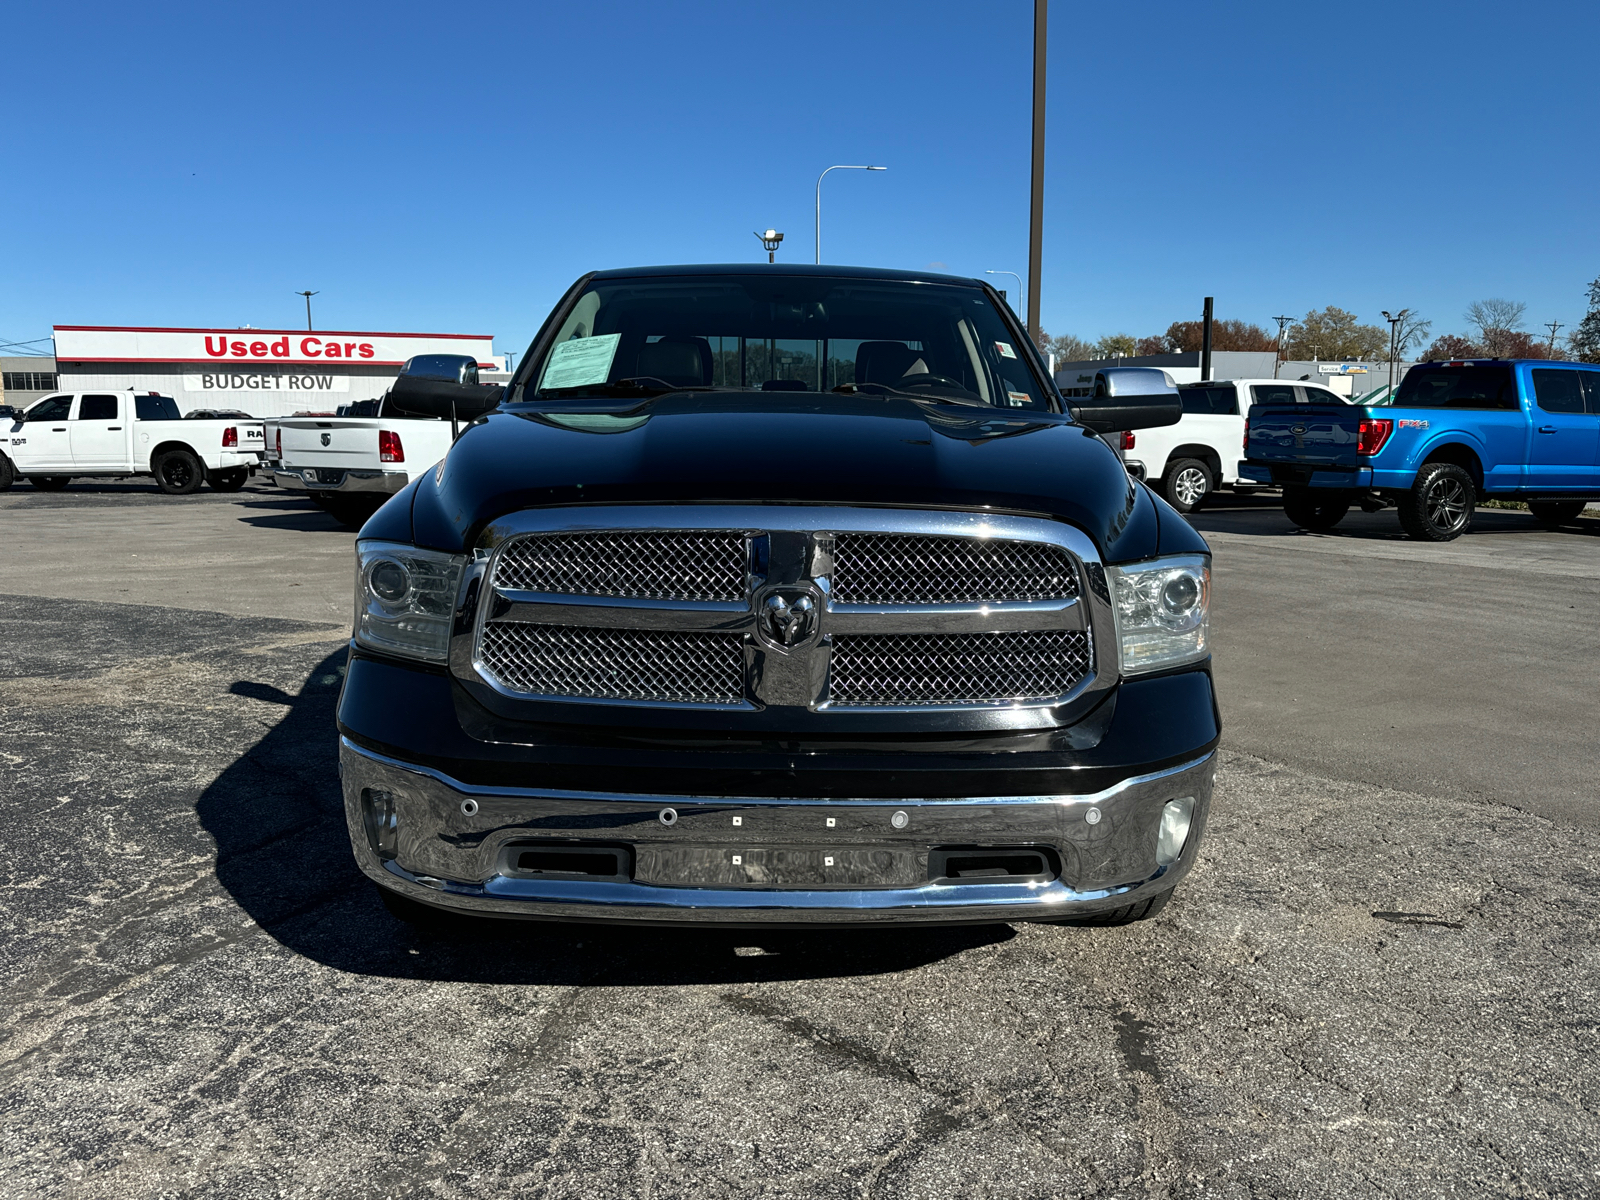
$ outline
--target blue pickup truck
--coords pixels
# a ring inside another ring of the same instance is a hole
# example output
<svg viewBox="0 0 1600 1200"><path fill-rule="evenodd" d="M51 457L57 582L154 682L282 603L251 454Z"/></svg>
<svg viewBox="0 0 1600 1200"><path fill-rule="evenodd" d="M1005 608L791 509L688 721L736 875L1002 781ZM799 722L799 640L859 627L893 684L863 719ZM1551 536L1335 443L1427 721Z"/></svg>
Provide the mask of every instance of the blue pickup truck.
<svg viewBox="0 0 1600 1200"><path fill-rule="evenodd" d="M1354 504L1373 512L1394 504L1406 534L1422 541L1449 541L1468 531L1479 497L1526 499L1533 515L1549 527L1571 523L1590 500L1600 500L1600 365L1542 360L1467 360L1419 364L1408 372L1388 404L1378 406L1315 404L1257 404L1250 409L1240 479L1283 487L1285 513L1302 529L1332 529Z"/></svg>

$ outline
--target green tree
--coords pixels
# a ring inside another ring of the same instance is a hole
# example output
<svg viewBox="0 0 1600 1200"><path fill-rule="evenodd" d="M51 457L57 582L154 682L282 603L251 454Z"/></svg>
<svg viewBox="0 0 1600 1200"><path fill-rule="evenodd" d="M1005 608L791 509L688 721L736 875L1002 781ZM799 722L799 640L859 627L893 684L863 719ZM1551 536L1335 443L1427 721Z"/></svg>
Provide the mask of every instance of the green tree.
<svg viewBox="0 0 1600 1200"><path fill-rule="evenodd" d="M1600 364L1600 278L1596 278L1588 287L1588 308L1586 314L1569 338L1570 352L1580 361Z"/></svg>
<svg viewBox="0 0 1600 1200"><path fill-rule="evenodd" d="M1360 324L1356 315L1335 306L1329 306L1322 310L1309 312L1290 332L1287 357L1291 359L1314 359L1329 360L1346 359L1387 360L1389 347L1389 333L1386 327Z"/></svg>
<svg viewBox="0 0 1600 1200"><path fill-rule="evenodd" d="M1100 338L1095 347L1096 356L1103 359L1108 359L1121 356L1131 356L1136 353L1138 346L1137 339L1130 334L1122 333L1120 334L1109 334Z"/></svg>
<svg viewBox="0 0 1600 1200"><path fill-rule="evenodd" d="M1071 334L1052 337L1041 331L1040 349L1047 353L1054 353L1058 363L1090 360L1096 357L1095 345Z"/></svg>

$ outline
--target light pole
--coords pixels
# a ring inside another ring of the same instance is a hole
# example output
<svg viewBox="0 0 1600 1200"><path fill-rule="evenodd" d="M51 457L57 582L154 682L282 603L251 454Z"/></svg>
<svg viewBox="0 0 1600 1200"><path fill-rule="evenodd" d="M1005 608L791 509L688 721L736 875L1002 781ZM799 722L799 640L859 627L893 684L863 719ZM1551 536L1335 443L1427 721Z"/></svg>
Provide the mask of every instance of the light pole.
<svg viewBox="0 0 1600 1200"><path fill-rule="evenodd" d="M835 165L826 169L819 175L816 187L816 222L815 231L816 245L814 262L820 265L820 191L823 177L832 170L841 169L853 169L869 171L885 171L886 167L874 165Z"/></svg>
<svg viewBox="0 0 1600 1200"><path fill-rule="evenodd" d="M1389 394L1392 398L1394 391L1394 380L1398 326L1409 313L1409 309L1403 309L1391 316L1388 311L1382 311L1382 315L1391 325L1391 341L1389 357Z"/></svg>
<svg viewBox="0 0 1600 1200"><path fill-rule="evenodd" d="M775 262L775 253L784 238L785 234L769 228L764 232L757 232L753 235L761 240L763 247L769 254L769 263Z"/></svg>
<svg viewBox="0 0 1600 1200"><path fill-rule="evenodd" d="M305 297L307 320L307 328L309 332L313 329L312 322L310 299L313 295L319 294L319 292L313 291L302 291L293 293Z"/></svg>
<svg viewBox="0 0 1600 1200"><path fill-rule="evenodd" d="M1016 272L1004 270L993 270L985 269L986 274L1003 274L1010 275L1018 281L1018 304L1013 307L1013 312L1025 320L1026 309L1025 304L1025 294L1021 277Z"/></svg>
<svg viewBox="0 0 1600 1200"><path fill-rule="evenodd" d="M1272 318L1279 324L1278 337L1278 347L1273 378L1278 378L1280 365L1285 355L1284 342L1286 327L1292 322L1293 318L1286 316L1276 316Z"/></svg>

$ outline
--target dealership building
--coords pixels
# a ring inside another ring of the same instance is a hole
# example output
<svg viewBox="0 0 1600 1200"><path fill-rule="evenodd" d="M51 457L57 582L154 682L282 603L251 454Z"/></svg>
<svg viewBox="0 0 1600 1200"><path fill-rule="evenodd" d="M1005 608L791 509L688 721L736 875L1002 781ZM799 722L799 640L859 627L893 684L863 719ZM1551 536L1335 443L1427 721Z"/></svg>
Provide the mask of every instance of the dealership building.
<svg viewBox="0 0 1600 1200"><path fill-rule="evenodd" d="M75 392L95 389L152 391L173 397L184 414L197 409L238 409L263 418L302 412L331 412L341 405L382 396L406 360L418 354L455 354L475 357L484 383L505 381L505 359L493 355L491 335L291 330L55 326L54 390Z"/></svg>

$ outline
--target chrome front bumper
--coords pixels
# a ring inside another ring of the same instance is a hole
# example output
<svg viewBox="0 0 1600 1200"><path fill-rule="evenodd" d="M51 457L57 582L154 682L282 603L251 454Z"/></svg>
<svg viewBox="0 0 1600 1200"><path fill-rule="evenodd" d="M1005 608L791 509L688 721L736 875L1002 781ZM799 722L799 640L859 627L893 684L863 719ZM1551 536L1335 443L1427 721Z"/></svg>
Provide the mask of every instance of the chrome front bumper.
<svg viewBox="0 0 1600 1200"><path fill-rule="evenodd" d="M948 799L809 799L582 793L526 788L470 787L433 770L372 753L342 738L341 773L350 837L360 869L382 886L429 905L477 914L551 919L674 923L785 924L1063 920L1117 908L1176 886L1195 861L1206 823L1215 770L1214 753L1089 794ZM1047 881L933 883L928 877L929 855L938 847L1048 847L1060 862L1060 877ZM502 873L506 847L585 845L628 846L634 866L632 878L614 881L538 878ZM1195 801L1189 835L1176 861L1162 866L1154 855L1162 810L1168 801L1186 797ZM396 815L392 857L381 857L366 817L367 793L388 792Z"/></svg>
<svg viewBox="0 0 1600 1200"><path fill-rule="evenodd" d="M308 492L374 495L392 495L403 489L410 479L405 471L353 470L334 468L284 468L280 466L271 472L275 485L286 489Z"/></svg>

